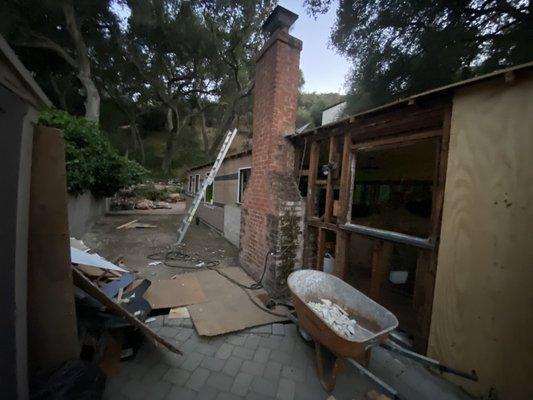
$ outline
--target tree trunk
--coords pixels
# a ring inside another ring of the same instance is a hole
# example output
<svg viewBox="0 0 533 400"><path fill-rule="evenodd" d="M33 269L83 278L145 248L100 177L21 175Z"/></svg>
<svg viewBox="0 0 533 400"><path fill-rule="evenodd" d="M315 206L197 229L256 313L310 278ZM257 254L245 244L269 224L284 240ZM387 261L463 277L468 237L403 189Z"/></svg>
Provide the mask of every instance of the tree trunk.
<svg viewBox="0 0 533 400"><path fill-rule="evenodd" d="M174 151L175 137L177 134L179 124L177 122L174 130L173 117L173 110L169 107L167 111L166 121L167 133L167 138L166 143L165 154L162 163L162 169L164 174L169 175L172 167L172 159Z"/></svg>
<svg viewBox="0 0 533 400"><path fill-rule="evenodd" d="M82 84L84 88L86 93L85 103L85 118L96 123L99 123L100 109L100 98L98 90L94 82L90 77L90 66L89 69L89 73L83 72L81 70L81 64L80 66L80 72L78 73L78 77Z"/></svg>
<svg viewBox="0 0 533 400"><path fill-rule="evenodd" d="M235 124L237 118L236 111L236 103L234 102L226 111L223 115L223 117L218 129L215 137L209 149L209 153L210 155L214 154L222 142L228 130L230 130Z"/></svg>
<svg viewBox="0 0 533 400"><path fill-rule="evenodd" d="M56 94L60 108L66 111L68 111L66 99L66 90L62 90L59 86L58 81L54 75L50 73L50 81L53 89Z"/></svg>
<svg viewBox="0 0 533 400"><path fill-rule="evenodd" d="M131 138L133 146L133 150L135 153L138 149L139 150L141 158L141 164L144 165L145 163L145 156L144 147L138 126L136 122L134 117L130 120Z"/></svg>
<svg viewBox="0 0 533 400"><path fill-rule="evenodd" d="M66 24L71 38L76 48L78 71L77 75L85 90L86 97L85 101L86 119L98 123L100 114L100 95L91 75L91 71L90 60L88 55L88 51L83 38L76 21L74 9L72 2L68 0L63 3L63 12L65 16Z"/></svg>
<svg viewBox="0 0 533 400"><path fill-rule="evenodd" d="M209 154L209 146L207 133L206 128L205 111L201 111L201 132L203 140L204 154L207 155Z"/></svg>

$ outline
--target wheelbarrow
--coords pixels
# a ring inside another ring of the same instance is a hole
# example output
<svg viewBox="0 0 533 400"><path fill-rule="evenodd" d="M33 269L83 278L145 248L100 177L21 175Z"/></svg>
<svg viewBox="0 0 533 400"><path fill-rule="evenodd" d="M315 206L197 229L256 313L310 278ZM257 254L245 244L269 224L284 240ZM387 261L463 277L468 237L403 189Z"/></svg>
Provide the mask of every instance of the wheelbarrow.
<svg viewBox="0 0 533 400"><path fill-rule="evenodd" d="M322 385L327 392L331 392L335 385L336 377L345 367L343 360L376 383L395 399L400 399L399 392L370 372L366 367L370 358L370 352L373 347L380 346L436 368L441 372L452 373L471 380L477 380L475 373L466 373L443 365L439 362L406 349L391 338L399 339L395 331L398 326L398 321L394 314L345 282L333 275L315 270L300 270L292 273L288 278L288 284L296 314L289 314L289 318L298 325L304 339L308 334L314 342L318 376ZM324 321L321 316L308 306L308 302L321 302L321 299L327 299L343 308L351 318L356 320L355 332L349 337L339 334Z"/></svg>

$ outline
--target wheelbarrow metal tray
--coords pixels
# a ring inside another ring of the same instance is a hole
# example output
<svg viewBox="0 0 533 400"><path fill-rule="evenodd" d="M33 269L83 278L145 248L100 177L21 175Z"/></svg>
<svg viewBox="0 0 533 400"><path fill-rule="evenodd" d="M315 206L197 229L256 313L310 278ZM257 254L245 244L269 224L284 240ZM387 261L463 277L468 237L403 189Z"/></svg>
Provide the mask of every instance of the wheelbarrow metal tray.
<svg viewBox="0 0 533 400"><path fill-rule="evenodd" d="M387 338L389 332L395 329L398 325L398 320L392 313L365 295L337 277L317 270L301 270L292 273L288 279L288 284L300 325L318 342L339 356L357 358L364 355L366 349L383 341ZM337 304L347 311L349 317L355 319L357 323L355 335L349 338L337 333L314 311L307 305L309 301L320 303L321 299L327 299Z"/></svg>

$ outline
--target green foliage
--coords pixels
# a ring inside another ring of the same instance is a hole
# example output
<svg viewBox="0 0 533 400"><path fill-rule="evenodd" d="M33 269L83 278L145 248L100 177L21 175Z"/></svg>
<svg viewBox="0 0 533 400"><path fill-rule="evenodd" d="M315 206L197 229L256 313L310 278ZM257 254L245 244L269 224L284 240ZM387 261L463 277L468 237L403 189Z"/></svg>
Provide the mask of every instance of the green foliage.
<svg viewBox="0 0 533 400"><path fill-rule="evenodd" d="M39 122L44 125L61 129L65 139L67 178L67 185L69 194L78 195L89 189L96 197L111 196L121 188L140 183L148 171L137 163L121 156L114 150L105 136L94 123L82 118L72 116L64 111L51 109L41 113Z"/></svg>
<svg viewBox="0 0 533 400"><path fill-rule="evenodd" d="M135 196L139 198L144 198L153 201L159 201L166 200L171 192L166 189L157 189L153 183L148 183L150 184L140 185L135 187L134 192Z"/></svg>
<svg viewBox="0 0 533 400"><path fill-rule="evenodd" d="M337 12L337 19L332 31L332 43L343 54L353 61L354 72L348 79L351 86L349 100L350 112L385 103L395 98L402 97L505 67L533 60L533 9L529 1L505 0L410 1L398 0L348 0L340 2ZM304 0L308 10L313 14L326 12L335 2L328 0Z"/></svg>
<svg viewBox="0 0 533 400"><path fill-rule="evenodd" d="M301 127L307 123L311 123L310 127L321 126L322 111L327 108L344 100L344 96L337 93L314 93L301 93L298 100L297 119L296 126Z"/></svg>

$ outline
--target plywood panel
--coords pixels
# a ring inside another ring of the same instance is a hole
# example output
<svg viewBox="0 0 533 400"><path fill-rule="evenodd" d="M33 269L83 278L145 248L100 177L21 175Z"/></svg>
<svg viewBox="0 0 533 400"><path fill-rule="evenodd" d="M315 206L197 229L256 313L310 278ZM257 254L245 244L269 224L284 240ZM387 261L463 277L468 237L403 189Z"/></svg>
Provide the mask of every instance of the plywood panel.
<svg viewBox="0 0 533 400"><path fill-rule="evenodd" d="M501 399L533 399L533 340L533 233L533 78L521 77L512 87L502 82L483 83L460 91L454 97L448 166L432 320L429 342L429 355L463 370L475 369L480 377L479 383L459 382L475 395L486 395L492 387Z"/></svg>

